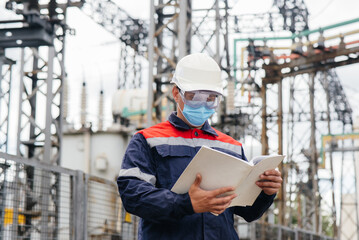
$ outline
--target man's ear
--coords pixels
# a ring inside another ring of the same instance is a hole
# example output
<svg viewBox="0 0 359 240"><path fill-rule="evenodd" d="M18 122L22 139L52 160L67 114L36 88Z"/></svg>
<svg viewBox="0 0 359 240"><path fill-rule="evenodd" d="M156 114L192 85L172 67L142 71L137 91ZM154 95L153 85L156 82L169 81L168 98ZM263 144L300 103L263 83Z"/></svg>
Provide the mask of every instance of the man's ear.
<svg viewBox="0 0 359 240"><path fill-rule="evenodd" d="M177 98L181 97L179 95L179 88L178 90L177 86L173 86L172 93L174 99L178 104L179 99Z"/></svg>

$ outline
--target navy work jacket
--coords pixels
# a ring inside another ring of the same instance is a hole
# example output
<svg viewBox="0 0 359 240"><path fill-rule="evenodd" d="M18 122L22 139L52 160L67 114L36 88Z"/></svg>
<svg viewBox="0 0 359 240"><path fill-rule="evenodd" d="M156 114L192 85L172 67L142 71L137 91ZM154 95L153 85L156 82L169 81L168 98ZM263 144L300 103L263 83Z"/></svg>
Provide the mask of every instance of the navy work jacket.
<svg viewBox="0 0 359 240"><path fill-rule="evenodd" d="M141 217L138 236L139 240L151 239L156 240L162 239L167 240L183 239L190 240L222 240L239 239L234 227L234 214L241 216L247 221L257 220L269 207L272 203L275 195L269 196L261 192L252 206L242 207L232 207L227 209L221 214L217 216L210 213L194 213L189 194L176 194L170 190L176 181L202 145L208 146L246 160L241 143L213 128L206 122L201 129L191 129L186 123L176 116L176 111L169 116L169 120L138 132L132 138L127 148L117 182L120 195L125 209L130 213Z"/></svg>

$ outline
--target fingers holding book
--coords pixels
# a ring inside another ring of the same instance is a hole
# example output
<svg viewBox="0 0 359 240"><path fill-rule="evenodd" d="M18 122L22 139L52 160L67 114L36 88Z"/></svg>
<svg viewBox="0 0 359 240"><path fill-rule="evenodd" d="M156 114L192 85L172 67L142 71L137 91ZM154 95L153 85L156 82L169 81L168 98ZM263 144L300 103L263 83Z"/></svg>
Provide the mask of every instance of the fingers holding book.
<svg viewBox="0 0 359 240"><path fill-rule="evenodd" d="M264 193L268 195L272 195L278 192L281 186L283 179L282 181L281 173L278 171L274 169L272 169L266 171L258 177L261 179L256 182L256 184L262 189Z"/></svg>
<svg viewBox="0 0 359 240"><path fill-rule="evenodd" d="M200 186L202 179L201 175L197 173L196 179L189 189L189 193L193 209L196 213L207 212L211 212L216 214L220 214L229 206L231 202L237 195L233 193L234 189L233 187L224 187L220 188L210 191L203 190Z"/></svg>

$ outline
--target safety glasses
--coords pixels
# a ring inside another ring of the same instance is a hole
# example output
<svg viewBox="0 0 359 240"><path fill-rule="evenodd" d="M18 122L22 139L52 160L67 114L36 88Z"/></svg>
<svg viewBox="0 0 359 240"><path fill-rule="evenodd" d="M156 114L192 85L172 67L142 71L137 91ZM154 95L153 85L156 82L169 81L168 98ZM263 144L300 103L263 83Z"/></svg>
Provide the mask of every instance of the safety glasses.
<svg viewBox="0 0 359 240"><path fill-rule="evenodd" d="M180 95L184 103L189 106L194 108L198 108L204 106L210 109L214 109L218 107L219 104L221 99L221 95L215 92L198 90L200 91L189 91L183 92L185 91L180 90Z"/></svg>

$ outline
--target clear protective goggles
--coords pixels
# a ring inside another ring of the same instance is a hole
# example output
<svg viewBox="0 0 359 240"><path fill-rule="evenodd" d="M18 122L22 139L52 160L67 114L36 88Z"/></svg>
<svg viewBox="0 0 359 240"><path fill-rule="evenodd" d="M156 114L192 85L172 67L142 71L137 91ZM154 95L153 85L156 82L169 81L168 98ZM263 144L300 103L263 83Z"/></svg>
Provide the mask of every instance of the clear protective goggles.
<svg viewBox="0 0 359 240"><path fill-rule="evenodd" d="M194 91L189 91L183 92L185 91L180 90L180 95L184 103L189 106L194 108L198 108L204 106L210 109L214 109L218 107L219 104L221 99L221 95L218 92L200 90Z"/></svg>

